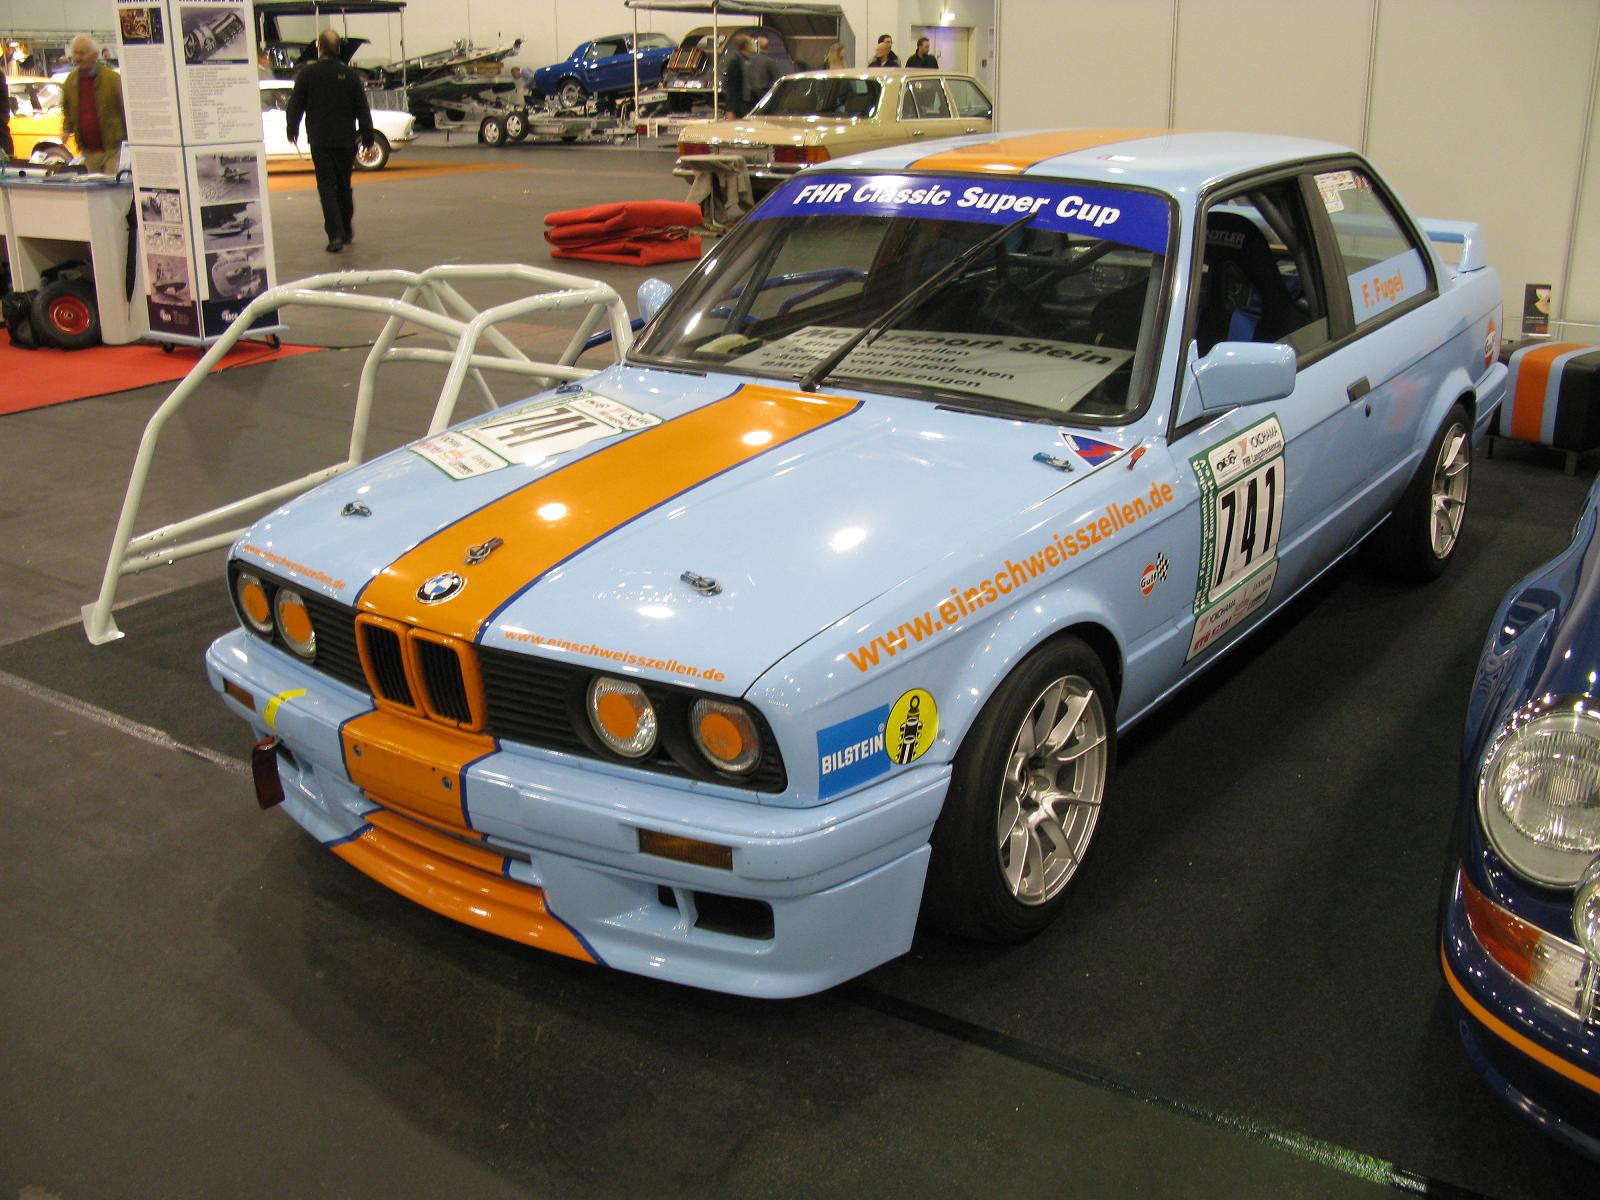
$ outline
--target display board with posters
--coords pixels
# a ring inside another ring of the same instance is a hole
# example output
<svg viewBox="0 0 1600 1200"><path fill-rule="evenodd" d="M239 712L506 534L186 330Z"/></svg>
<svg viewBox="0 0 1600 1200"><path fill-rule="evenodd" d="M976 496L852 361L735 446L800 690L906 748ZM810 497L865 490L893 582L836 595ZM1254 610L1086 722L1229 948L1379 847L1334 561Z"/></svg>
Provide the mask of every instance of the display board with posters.
<svg viewBox="0 0 1600 1200"><path fill-rule="evenodd" d="M117 0L117 35L134 178L139 250L144 267L145 297L153 338L195 344L215 340L251 301L275 283L253 24L249 3L235 0ZM277 313L267 312L251 323L253 332L279 331Z"/></svg>

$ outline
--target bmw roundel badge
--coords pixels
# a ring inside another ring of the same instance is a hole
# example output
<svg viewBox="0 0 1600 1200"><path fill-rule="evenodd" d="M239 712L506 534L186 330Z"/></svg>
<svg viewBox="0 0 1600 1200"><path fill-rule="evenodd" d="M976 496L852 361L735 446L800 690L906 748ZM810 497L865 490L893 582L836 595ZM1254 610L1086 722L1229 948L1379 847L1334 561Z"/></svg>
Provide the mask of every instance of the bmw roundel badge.
<svg viewBox="0 0 1600 1200"><path fill-rule="evenodd" d="M448 600L459 592L465 583L463 577L455 572L444 572L428 579L421 584L417 590L417 599L425 604L435 604Z"/></svg>

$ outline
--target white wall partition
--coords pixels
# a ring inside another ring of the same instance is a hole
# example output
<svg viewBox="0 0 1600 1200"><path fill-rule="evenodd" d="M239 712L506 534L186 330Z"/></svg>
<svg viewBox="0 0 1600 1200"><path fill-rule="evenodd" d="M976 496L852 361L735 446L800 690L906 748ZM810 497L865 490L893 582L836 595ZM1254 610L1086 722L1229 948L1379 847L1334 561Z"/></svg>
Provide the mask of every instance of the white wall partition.
<svg viewBox="0 0 1600 1200"><path fill-rule="evenodd" d="M1005 131L1052 125L1172 125L1179 128L1234 128L1325 138L1366 149L1420 215L1477 220L1485 227L1491 261L1504 279L1507 329L1518 329L1525 283L1554 283L1558 337L1600 341L1600 0L1219 0L1126 0L1110 5L1083 0L1000 0L999 120Z"/></svg>

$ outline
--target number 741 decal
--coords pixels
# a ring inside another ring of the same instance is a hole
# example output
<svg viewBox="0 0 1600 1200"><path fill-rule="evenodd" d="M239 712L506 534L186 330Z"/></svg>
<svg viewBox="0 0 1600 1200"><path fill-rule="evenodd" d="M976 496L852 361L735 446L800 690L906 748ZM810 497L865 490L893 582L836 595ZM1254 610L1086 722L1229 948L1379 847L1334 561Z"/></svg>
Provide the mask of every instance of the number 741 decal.
<svg viewBox="0 0 1600 1200"><path fill-rule="evenodd" d="M1192 659L1266 603L1275 578L1286 483L1283 433L1275 417L1270 417L1191 458L1199 485L1202 541L1194 607L1195 625L1188 657Z"/></svg>

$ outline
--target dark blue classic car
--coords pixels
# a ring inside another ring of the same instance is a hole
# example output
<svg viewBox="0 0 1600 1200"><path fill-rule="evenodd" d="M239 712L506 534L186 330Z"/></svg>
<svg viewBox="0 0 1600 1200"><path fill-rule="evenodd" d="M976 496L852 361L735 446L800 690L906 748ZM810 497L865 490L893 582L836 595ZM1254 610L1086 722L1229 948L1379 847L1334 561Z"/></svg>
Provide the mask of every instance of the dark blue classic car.
<svg viewBox="0 0 1600 1200"><path fill-rule="evenodd" d="M635 83L634 60L638 63L637 77L640 86L654 88L660 84L663 69L675 46L673 40L659 33L640 33L636 49L633 34L619 34L594 39L577 47L565 61L538 69L533 76L535 89L543 96L554 97L562 108L578 108L589 97L632 91Z"/></svg>
<svg viewBox="0 0 1600 1200"><path fill-rule="evenodd" d="M1495 616L1479 665L1467 715L1455 840L1456 860L1447 876L1441 910L1442 961L1455 1023L1474 1067L1516 1111L1574 1149L1600 1161L1600 767L1600 483L1596 480L1569 547L1511 589Z"/></svg>

